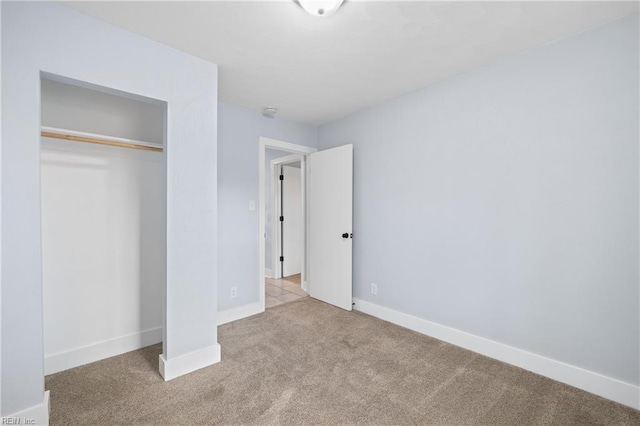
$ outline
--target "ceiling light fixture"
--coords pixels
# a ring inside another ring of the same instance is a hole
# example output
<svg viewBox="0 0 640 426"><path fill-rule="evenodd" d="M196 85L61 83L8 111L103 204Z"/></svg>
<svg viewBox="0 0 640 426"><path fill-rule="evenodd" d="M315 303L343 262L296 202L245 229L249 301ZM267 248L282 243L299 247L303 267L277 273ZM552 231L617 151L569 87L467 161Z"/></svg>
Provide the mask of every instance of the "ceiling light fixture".
<svg viewBox="0 0 640 426"><path fill-rule="evenodd" d="M335 13L342 4L344 0L295 0L306 12L316 17L326 17L331 15Z"/></svg>

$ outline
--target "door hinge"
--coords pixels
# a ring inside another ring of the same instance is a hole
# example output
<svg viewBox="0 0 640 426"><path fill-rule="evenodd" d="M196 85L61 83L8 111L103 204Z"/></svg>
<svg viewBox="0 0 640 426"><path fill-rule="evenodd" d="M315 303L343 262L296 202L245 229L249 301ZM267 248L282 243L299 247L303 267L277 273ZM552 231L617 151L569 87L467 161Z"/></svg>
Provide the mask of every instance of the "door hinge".
<svg viewBox="0 0 640 426"><path fill-rule="evenodd" d="M284 260L284 256L280 256L280 262L283 262Z"/></svg>
<svg viewBox="0 0 640 426"><path fill-rule="evenodd" d="M279 177L279 180L283 181L284 179L284 175L281 174Z"/></svg>
<svg viewBox="0 0 640 426"><path fill-rule="evenodd" d="M284 216L280 216L279 220L282 222L284 221Z"/></svg>

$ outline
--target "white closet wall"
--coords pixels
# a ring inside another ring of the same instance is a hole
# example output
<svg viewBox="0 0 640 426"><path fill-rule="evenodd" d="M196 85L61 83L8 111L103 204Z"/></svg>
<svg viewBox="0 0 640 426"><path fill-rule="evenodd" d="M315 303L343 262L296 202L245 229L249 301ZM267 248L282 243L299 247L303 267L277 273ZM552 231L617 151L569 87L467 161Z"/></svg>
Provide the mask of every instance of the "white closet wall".
<svg viewBox="0 0 640 426"><path fill-rule="evenodd" d="M163 120L164 110L163 106L131 99L125 97L79 87L47 79L41 79L41 106L42 110L41 125L99 134L150 142L159 144L163 144Z"/></svg>
<svg viewBox="0 0 640 426"><path fill-rule="evenodd" d="M164 153L112 147L42 137L41 166L45 373L49 374L162 341L162 302L165 279L165 233L166 225L165 166ZM161 106L155 105L54 82L42 80L42 125L160 143L163 132L163 111Z"/></svg>

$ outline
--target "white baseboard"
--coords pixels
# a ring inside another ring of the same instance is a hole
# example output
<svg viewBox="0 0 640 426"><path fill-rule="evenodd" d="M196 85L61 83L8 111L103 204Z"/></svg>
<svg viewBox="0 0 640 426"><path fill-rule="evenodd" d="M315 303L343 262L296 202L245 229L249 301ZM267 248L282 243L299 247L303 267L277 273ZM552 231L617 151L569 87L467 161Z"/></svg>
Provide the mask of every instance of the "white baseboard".
<svg viewBox="0 0 640 426"><path fill-rule="evenodd" d="M452 328L359 299L354 299L354 309L417 332L519 367L541 375L634 408L640 410L640 387L568 364L513 347Z"/></svg>
<svg viewBox="0 0 640 426"><path fill-rule="evenodd" d="M165 382L181 376L209 366L221 361L221 346L217 344L190 353L167 360L163 353L159 357L159 370Z"/></svg>
<svg viewBox="0 0 640 426"><path fill-rule="evenodd" d="M45 375L51 374L90 363L135 350L157 343L162 342L162 327L156 328L113 339L82 347L66 352L45 356Z"/></svg>
<svg viewBox="0 0 640 426"><path fill-rule="evenodd" d="M272 269L268 268L265 268L265 277L270 278L274 278L273 274Z"/></svg>
<svg viewBox="0 0 640 426"><path fill-rule="evenodd" d="M224 324L257 314L264 312L264 308L260 302L251 304L245 305L239 307L218 312L218 325Z"/></svg>
<svg viewBox="0 0 640 426"><path fill-rule="evenodd" d="M49 415L50 411L49 400L49 391L45 391L43 395L43 402L37 405L18 412L0 418L0 424L31 425L39 425L49 426Z"/></svg>

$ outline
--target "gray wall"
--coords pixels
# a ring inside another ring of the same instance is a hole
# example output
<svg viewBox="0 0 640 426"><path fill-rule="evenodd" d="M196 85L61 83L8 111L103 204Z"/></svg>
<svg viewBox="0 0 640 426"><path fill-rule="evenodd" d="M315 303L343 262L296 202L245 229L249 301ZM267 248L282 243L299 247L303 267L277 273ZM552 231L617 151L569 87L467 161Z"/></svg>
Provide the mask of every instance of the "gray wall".
<svg viewBox="0 0 640 426"><path fill-rule="evenodd" d="M631 383L639 383L638 186L638 18L636 14L482 69L447 80L320 127L318 137L319 150L350 143L354 144L354 296L378 304ZM370 295L370 283L378 284L378 296Z"/></svg>
<svg viewBox="0 0 640 426"><path fill-rule="evenodd" d="M1 192L2 184L2 154L1 156L2 148L2 102L0 102L0 224L2 223L2 190ZM2 374L2 340L0 336L0 416L2 412L2 386L1 382ZM1 49L3 36L2 21L2 6L0 3L0 71L2 68L2 58ZM1 298L2 291L1 290L2 262L2 245L0 244L0 310L2 301ZM0 101L2 98L2 85L0 80ZM2 316L0 313L0 330L2 330ZM0 242L2 239L2 228L0 225Z"/></svg>
<svg viewBox="0 0 640 426"><path fill-rule="evenodd" d="M216 323L217 215L217 66L50 2L2 2L2 241L2 415L10 414L42 403L44 394L40 179L40 74L41 70L80 81L167 102L167 268L164 355L168 361L197 350L217 346L217 329L211 325Z"/></svg>
<svg viewBox="0 0 640 426"><path fill-rule="evenodd" d="M218 222L219 229L218 240L219 263L218 274L218 310L224 310L258 302L258 248L256 239L258 230L258 146L260 136L312 147L316 147L316 127L277 119L267 118L255 111L222 103L219 103L218 120L219 124L218 143ZM238 288L238 298L230 299L230 288L234 286ZM249 211L248 205L250 200L256 201L256 211Z"/></svg>

